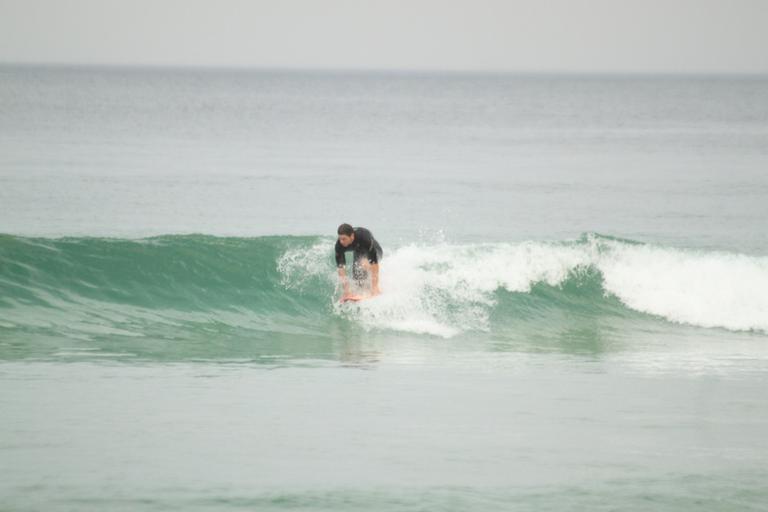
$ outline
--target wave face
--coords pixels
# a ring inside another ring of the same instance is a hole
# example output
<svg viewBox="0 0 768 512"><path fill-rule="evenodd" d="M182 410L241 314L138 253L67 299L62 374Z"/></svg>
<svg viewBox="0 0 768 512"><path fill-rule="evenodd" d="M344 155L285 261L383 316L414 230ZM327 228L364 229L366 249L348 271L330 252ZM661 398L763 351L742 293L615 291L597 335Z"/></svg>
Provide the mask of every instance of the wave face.
<svg viewBox="0 0 768 512"><path fill-rule="evenodd" d="M189 337L244 337L262 333L332 337L334 330L353 324L369 331L393 331L449 337L478 331L500 336L517 329L576 318L628 318L634 321L660 321L737 331L768 332L768 258L720 252L707 252L660 247L591 234L574 241L471 244L460 245L443 243L388 248L381 270L382 296L348 307L334 302L337 278L332 256L332 239L321 237L289 237L225 238L197 235L171 235L138 240L90 238L47 239L0 235L0 334L20 333L81 339L131 338L174 339Z"/></svg>

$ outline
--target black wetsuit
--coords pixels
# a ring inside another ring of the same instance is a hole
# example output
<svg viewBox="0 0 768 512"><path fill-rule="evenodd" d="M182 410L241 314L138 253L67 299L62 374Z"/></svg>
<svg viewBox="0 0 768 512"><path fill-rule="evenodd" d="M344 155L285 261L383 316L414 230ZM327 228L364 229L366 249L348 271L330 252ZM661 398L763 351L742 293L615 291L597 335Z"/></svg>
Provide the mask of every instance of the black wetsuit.
<svg viewBox="0 0 768 512"><path fill-rule="evenodd" d="M346 266L346 262L344 253L347 251L354 251L353 277L356 279L364 279L366 275L365 271L360 267L359 263L364 257L372 264L379 263L383 256L383 251L380 245L375 239L369 229L358 227L354 229L354 240L349 246L345 247L337 240L335 246L335 255L337 267L341 268Z"/></svg>

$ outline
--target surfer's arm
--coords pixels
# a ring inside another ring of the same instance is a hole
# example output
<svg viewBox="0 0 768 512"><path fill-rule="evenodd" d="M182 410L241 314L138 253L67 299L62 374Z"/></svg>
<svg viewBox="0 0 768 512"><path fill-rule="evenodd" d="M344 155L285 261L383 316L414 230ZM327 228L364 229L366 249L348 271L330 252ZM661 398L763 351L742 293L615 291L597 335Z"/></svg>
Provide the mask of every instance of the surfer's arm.
<svg viewBox="0 0 768 512"><path fill-rule="evenodd" d="M369 266L371 273L371 295L375 296L380 293L379 284L379 254L377 250L381 250L377 243L375 241L371 235L367 242L369 244L367 257Z"/></svg>
<svg viewBox="0 0 768 512"><path fill-rule="evenodd" d="M372 295L377 295L380 293L379 284L379 263L370 263L371 275L371 291Z"/></svg>
<svg viewBox="0 0 768 512"><path fill-rule="evenodd" d="M348 280L346 276L346 262L344 253L344 249L337 240L335 247L335 259L339 277L340 283L342 284L344 296L350 295L350 289Z"/></svg>
<svg viewBox="0 0 768 512"><path fill-rule="evenodd" d="M346 275L346 270L344 266L339 266L338 271L339 279L343 289L343 295L346 296L350 295L350 289L349 282Z"/></svg>

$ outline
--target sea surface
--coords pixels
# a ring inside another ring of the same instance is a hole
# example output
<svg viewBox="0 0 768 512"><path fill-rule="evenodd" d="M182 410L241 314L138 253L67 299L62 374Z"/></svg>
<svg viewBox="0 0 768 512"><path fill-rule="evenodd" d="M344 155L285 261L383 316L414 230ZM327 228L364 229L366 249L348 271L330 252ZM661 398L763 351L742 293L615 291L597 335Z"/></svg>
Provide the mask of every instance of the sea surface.
<svg viewBox="0 0 768 512"><path fill-rule="evenodd" d="M606 76L16 66L0 65L0 511L212 511L245 510L359 511L768 510L768 76ZM379 298L341 306L332 253L336 227L343 222L369 228L384 247Z"/></svg>

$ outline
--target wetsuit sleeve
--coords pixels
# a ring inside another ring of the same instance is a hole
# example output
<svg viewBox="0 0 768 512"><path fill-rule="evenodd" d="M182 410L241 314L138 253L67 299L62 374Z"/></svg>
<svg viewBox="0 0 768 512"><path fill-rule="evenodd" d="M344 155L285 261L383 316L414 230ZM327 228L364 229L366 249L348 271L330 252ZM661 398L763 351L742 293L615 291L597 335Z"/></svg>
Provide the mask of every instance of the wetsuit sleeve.
<svg viewBox="0 0 768 512"><path fill-rule="evenodd" d="M371 232L366 229L360 228L359 233L356 233L356 237L360 242L362 246L362 251L366 256L370 263L378 263L378 254L381 249L378 243L374 238Z"/></svg>
<svg viewBox="0 0 768 512"><path fill-rule="evenodd" d="M375 249L375 248L368 252L368 259L369 263L374 264L378 264L378 255Z"/></svg>
<svg viewBox="0 0 768 512"><path fill-rule="evenodd" d="M382 251L380 246L376 240L372 238L372 242L369 249L368 254L368 259L370 263L374 264L378 264L380 255Z"/></svg>
<svg viewBox="0 0 768 512"><path fill-rule="evenodd" d="M345 267L346 263L345 255L344 254L344 250L340 243L337 241L335 245L335 254L336 264L338 268Z"/></svg>

